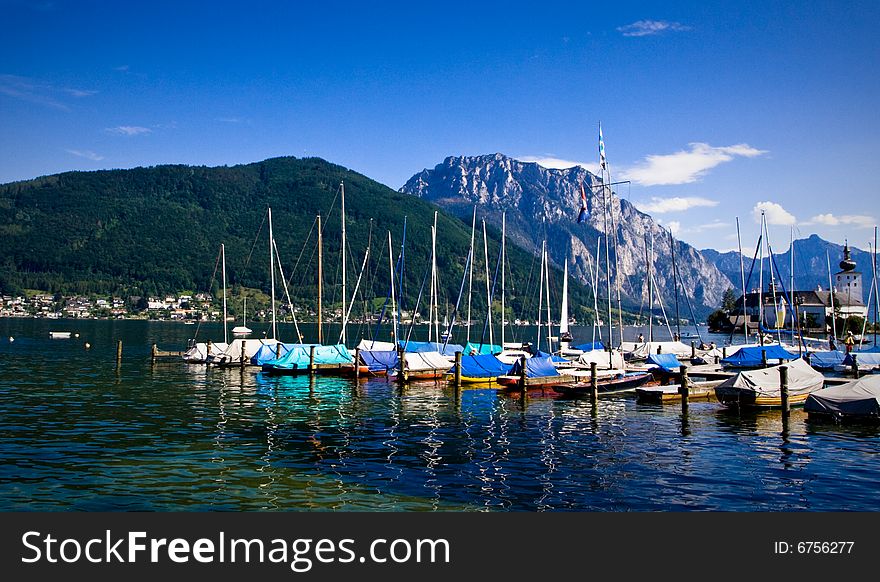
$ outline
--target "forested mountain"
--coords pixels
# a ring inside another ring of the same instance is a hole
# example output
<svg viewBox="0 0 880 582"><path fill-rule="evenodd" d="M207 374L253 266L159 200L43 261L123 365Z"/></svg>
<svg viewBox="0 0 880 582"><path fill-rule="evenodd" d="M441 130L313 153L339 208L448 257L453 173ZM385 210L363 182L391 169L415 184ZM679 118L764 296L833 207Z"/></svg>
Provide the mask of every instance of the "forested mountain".
<svg viewBox="0 0 880 582"><path fill-rule="evenodd" d="M407 216L405 305L414 306L430 256L431 227L436 207L321 159L284 157L229 167L199 167L171 165L123 170L65 173L0 186L0 291L7 294L27 288L56 292L98 292L125 295L156 295L184 290L203 291L218 285L219 273L215 271L220 243L225 242L229 283L269 290L267 211L271 204L275 237L295 304L313 308L317 294L316 215L323 214L325 305L340 301L340 243L339 184L345 182L350 292L353 288L368 240L372 238L372 256L361 286L366 297L384 297L388 289L388 231L392 233L395 260L399 252L404 221ZM438 225L438 269L444 302L455 305L470 244L470 225L440 210ZM534 256L509 244L508 297L513 316L534 319L538 270ZM593 297L581 284L572 284L573 315L584 321ZM482 310L477 288L485 299L485 262L481 251L475 260L474 301L478 313ZM494 279L500 236L495 228L489 230L489 279ZM561 272L553 268L551 286L556 296L561 288Z"/></svg>

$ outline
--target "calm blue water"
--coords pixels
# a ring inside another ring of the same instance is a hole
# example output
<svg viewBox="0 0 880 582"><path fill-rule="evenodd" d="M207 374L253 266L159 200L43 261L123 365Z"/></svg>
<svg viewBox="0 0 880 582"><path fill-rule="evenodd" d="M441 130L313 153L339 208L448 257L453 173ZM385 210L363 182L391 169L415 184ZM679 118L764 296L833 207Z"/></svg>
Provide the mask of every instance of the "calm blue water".
<svg viewBox="0 0 880 582"><path fill-rule="evenodd" d="M149 345L155 341L167 349L183 345L194 326L130 321L57 321L4 319L0 321L0 510L595 510L599 511L712 510L877 510L880 475L880 430L807 424L801 410L793 413L788 434L783 437L779 412L732 414L714 403L692 403L685 423L677 406L642 405L627 397L602 399L595 408L589 403L534 397L524 402L489 389L455 391L433 383L400 388L381 379L358 383L335 378L273 378L251 371L205 369L176 362L149 365ZM48 329L78 330L79 339L48 340ZM115 367L116 339L125 341L122 367Z"/></svg>

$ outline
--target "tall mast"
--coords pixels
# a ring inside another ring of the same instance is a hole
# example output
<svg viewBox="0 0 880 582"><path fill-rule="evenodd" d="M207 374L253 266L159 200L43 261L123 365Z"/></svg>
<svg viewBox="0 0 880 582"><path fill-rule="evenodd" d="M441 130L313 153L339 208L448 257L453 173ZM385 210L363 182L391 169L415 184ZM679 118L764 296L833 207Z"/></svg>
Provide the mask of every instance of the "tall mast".
<svg viewBox="0 0 880 582"><path fill-rule="evenodd" d="M743 308L742 312L743 320L744 343L748 344L748 332L747 323L748 321L746 307L746 285L744 271L744 258L742 252L742 246L740 233L739 218L736 216L737 236L740 266Z"/></svg>
<svg viewBox="0 0 880 582"><path fill-rule="evenodd" d="M323 269L322 233L321 220L320 213L317 217L317 222L318 258L318 284L317 307L318 344L323 344L322 319L322 301Z"/></svg>
<svg viewBox="0 0 880 582"><path fill-rule="evenodd" d="M434 328L434 341L439 342L439 288L437 278L436 240L437 236L437 221L438 211L434 212L434 223L432 227L432 248L431 283L432 305L431 318L429 328L429 335L432 325ZM429 337L429 341L432 339Z"/></svg>
<svg viewBox="0 0 880 582"><path fill-rule="evenodd" d="M546 296L547 324L547 333L548 353L552 353L553 350L552 345L552 333L551 326L550 303L549 272L549 249L545 247L545 259L544 263L545 273Z"/></svg>
<svg viewBox="0 0 880 582"><path fill-rule="evenodd" d="M675 242L672 231L670 228L670 242L672 261L675 306L676 324L677 334L680 341L681 337L679 304L678 289L678 276L675 254ZM693 325L697 325L695 321Z"/></svg>
<svg viewBox="0 0 880 582"><path fill-rule="evenodd" d="M502 350L505 342L505 319L506 315L505 306L505 276L506 254L506 244L505 240L506 234L506 213L502 211L502 238L501 242L502 246L501 261L501 342Z"/></svg>
<svg viewBox="0 0 880 582"><path fill-rule="evenodd" d="M224 343L228 344L227 315L226 283L226 271L225 248L225 244L221 243L222 268L223 286L223 321L224 339Z"/></svg>
<svg viewBox="0 0 880 582"><path fill-rule="evenodd" d="M880 288L878 288L877 273L877 253L878 229L876 225L874 231L873 264L873 274L872 272L873 283L875 290L875 296L874 331L874 343L873 345L876 349L877 345L878 312L880 310Z"/></svg>
<svg viewBox="0 0 880 582"><path fill-rule="evenodd" d="M277 325L276 318L275 295L275 271L274 267L275 263L274 250L274 243L272 222L271 207L268 211L269 237L270 259L271 300L272 324L272 338L277 340Z"/></svg>
<svg viewBox="0 0 880 582"><path fill-rule="evenodd" d="M543 305L544 275L544 268L546 240L542 241L541 256L540 278L539 287L539 306L537 318L537 342L536 351L540 351L541 329L541 325Z"/></svg>
<svg viewBox="0 0 880 582"><path fill-rule="evenodd" d="M836 332L836 320L834 298L834 286L832 281L832 277L830 263L830 256L828 251L826 248L826 256L829 285L829 295L832 319L832 337L835 341L837 339Z"/></svg>
<svg viewBox="0 0 880 582"><path fill-rule="evenodd" d="M763 332L762 330L764 318L763 291L763 244L760 243L761 238L764 233L764 211L761 212L761 231L759 239L759 277L758 298L758 302L759 316L758 320L759 330L758 329L759 344L763 346L764 345Z"/></svg>
<svg viewBox="0 0 880 582"><path fill-rule="evenodd" d="M489 341L490 345L494 345L494 338L492 328L492 311L490 287L489 274L489 261L488 254L487 237L485 220L483 218L482 225L484 246L485 266L486 287L487 309L487 320L489 331Z"/></svg>
<svg viewBox="0 0 880 582"><path fill-rule="evenodd" d="M392 335L396 350L398 339L398 322L395 305L394 273L393 258L392 241L391 232L388 230L389 258L389 269L390 291L392 306Z"/></svg>
<svg viewBox="0 0 880 582"><path fill-rule="evenodd" d="M471 301L473 278L473 273L475 258L474 250L475 236L476 206L474 206L473 212L471 238L470 247L471 259L469 269L468 305L467 308L467 342L470 342L471 338Z"/></svg>
<svg viewBox="0 0 880 582"><path fill-rule="evenodd" d="M795 299L794 280L794 266L793 225L790 229L790 267L789 306L793 312L791 319L791 329L792 337L794 337L796 320L798 317L797 303Z"/></svg>
<svg viewBox="0 0 880 582"><path fill-rule="evenodd" d="M648 341L653 343L653 302L654 298L653 279L654 238L652 231L650 241L650 249L647 269L649 282L648 281L649 289L649 310L648 314L649 318L649 328Z"/></svg>
<svg viewBox="0 0 880 582"><path fill-rule="evenodd" d="M341 276L342 290L342 313L344 318L346 313L346 295L347 291L346 282L346 235L345 212L345 199L344 182L340 182L341 200L341 254L342 258L341 262L342 278ZM341 339L341 343L346 344L346 339L345 318L342 322Z"/></svg>
<svg viewBox="0 0 880 582"><path fill-rule="evenodd" d="M560 331L560 350L568 347L569 342L563 340L569 329L568 298L568 260L566 259L564 266L564 273L561 308L559 329Z"/></svg>
<svg viewBox="0 0 880 582"><path fill-rule="evenodd" d="M599 260L601 245L601 237L597 237L597 242L595 266L594 270L591 264L591 274L593 281L593 298L594 316L592 340L594 345L596 341L596 331L599 330L599 338L601 342L601 328L598 324L599 311L598 310L598 292L599 270Z"/></svg>

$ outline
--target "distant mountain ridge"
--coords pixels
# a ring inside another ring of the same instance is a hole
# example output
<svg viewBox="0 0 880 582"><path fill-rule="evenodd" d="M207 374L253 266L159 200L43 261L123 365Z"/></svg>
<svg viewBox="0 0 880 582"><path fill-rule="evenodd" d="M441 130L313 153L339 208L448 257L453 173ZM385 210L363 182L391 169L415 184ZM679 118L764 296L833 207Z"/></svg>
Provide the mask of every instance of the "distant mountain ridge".
<svg viewBox="0 0 880 582"><path fill-rule="evenodd" d="M829 289L828 270L829 258L832 275L840 270L839 263L843 257L843 245L826 241L814 233L807 238L793 240L795 285L796 290ZM733 251L722 253L709 249L703 249L702 254L713 261L720 271L736 283L735 289L740 290L742 286L739 252ZM873 258L871 254L850 245L851 257L857 264L856 270L863 274L863 288L866 294L862 301L867 301L873 272ZM774 256L775 265L782 277L786 290L790 286L791 264L791 250ZM748 277L755 253L756 240L749 249L744 248L743 261L745 277ZM758 275L761 264L755 261L752 278L748 285L748 292L757 287ZM770 258L764 257L763 264L765 282L769 276Z"/></svg>
<svg viewBox="0 0 880 582"><path fill-rule="evenodd" d="M527 249L540 249L542 239L547 238L551 260L559 266L568 261L571 275L586 284L590 279L590 266L595 259L597 241L602 236L605 219L599 178L580 166L560 170L545 168L536 163L524 162L497 153L483 156L450 156L432 169L424 169L409 179L400 191L435 203L466 221L470 219L475 205L478 209L478 216L500 229L502 212L506 213L508 238ZM609 207L614 219L613 235L617 242L624 303L634 310L647 303L647 258L645 237L654 238L654 276L669 315L674 297L670 235L649 216L614 194ZM683 242L676 241L676 258L681 278L699 316L718 306L725 290L736 285L698 250ZM585 186L589 216L586 225L576 222L581 199L580 182ZM604 246L600 255L600 298L605 296ZM683 302L680 307L682 317L691 318Z"/></svg>

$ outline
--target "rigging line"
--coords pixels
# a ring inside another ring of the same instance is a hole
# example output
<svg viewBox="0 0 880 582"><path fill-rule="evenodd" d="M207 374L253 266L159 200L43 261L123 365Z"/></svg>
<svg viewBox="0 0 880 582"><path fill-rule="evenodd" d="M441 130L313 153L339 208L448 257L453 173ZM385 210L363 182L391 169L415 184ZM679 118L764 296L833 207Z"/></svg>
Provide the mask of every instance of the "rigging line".
<svg viewBox="0 0 880 582"><path fill-rule="evenodd" d="M466 263L464 269L458 297L453 311L452 318L443 346L443 352L445 352L448 345L449 341L452 336L463 293L465 281L467 280L468 271L474 249L470 249L468 254Z"/></svg>
<svg viewBox="0 0 880 582"><path fill-rule="evenodd" d="M411 320L411 321L403 347L405 350L410 340L415 324L415 316L419 308L425 285L427 282L429 274L432 270L430 261L429 262L424 275ZM429 325L431 324L429 318Z"/></svg>
<svg viewBox="0 0 880 582"><path fill-rule="evenodd" d="M746 277L745 289L747 290L751 280L755 265L762 242L763 238L763 233L760 233L758 241L749 272L747 279ZM735 332L735 328L731 332L728 344L732 344L733 336ZM747 315L744 308L743 318L747 321ZM759 315L759 330L762 321ZM760 304L758 307L759 311L761 310ZM743 300L745 304L745 294Z"/></svg>
<svg viewBox="0 0 880 582"><path fill-rule="evenodd" d="M678 276L678 278L681 282L683 294L691 315L692 320L694 323L694 328L696 329L697 335L701 345L704 343L697 321L696 317L691 301L684 284L683 280L680 275L680 271L676 265L674 271L673 276ZM679 341L681 339L679 334Z"/></svg>
<svg viewBox="0 0 880 582"><path fill-rule="evenodd" d="M537 261L537 254L532 254L532 260L528 277L525 289L525 296L521 303L521 314L526 314L531 312L530 310L532 306L532 290L531 286L534 273L534 267ZM523 330L518 330L514 337L515 341L522 343L522 336L519 332Z"/></svg>
<svg viewBox="0 0 880 582"><path fill-rule="evenodd" d="M289 283L291 282L298 268L303 255L308 245L317 222L317 215L311 225L309 232L305 238L298 257L295 263L288 282Z"/></svg>
<svg viewBox="0 0 880 582"><path fill-rule="evenodd" d="M491 305L494 301L496 285L498 278L498 271L501 260L501 246L499 246L498 257L495 270L493 277L491 289L489 296L489 302ZM487 309L487 315L482 332L480 342L480 348L484 345L485 334L487 325L490 325L489 317L490 313ZM490 343L492 342L490 333ZM503 315L502 317L502 326L503 324Z"/></svg>
<svg viewBox="0 0 880 582"><path fill-rule="evenodd" d="M792 312L796 314L796 311L793 306L791 297L786 290L783 280L779 282L782 287L784 299L788 302L789 308ZM793 317L797 320L797 330L799 337L799 355L802 354L802 347L805 348L802 332L800 327L800 323L797 317ZM775 261L775 257L768 243L768 250L770 250L770 259L773 267L774 267L779 271Z"/></svg>
<svg viewBox="0 0 880 582"><path fill-rule="evenodd" d="M275 252L282 283L295 328L296 333L300 343L304 343L302 334L298 325L294 307L292 303L287 284L284 274L282 265L276 242L273 240L272 242Z"/></svg>
<svg viewBox="0 0 880 582"><path fill-rule="evenodd" d="M267 221L268 212L263 214L263 219L256 235L253 243L245 263L244 268L248 267L263 227Z"/></svg>
<svg viewBox="0 0 880 582"><path fill-rule="evenodd" d="M216 273L219 268L221 259L222 250L218 252L214 268L208 287L209 294L210 293L216 278ZM197 339L200 329L202 325L202 318L200 317L198 321L196 329L192 339L195 340ZM210 294L213 296L213 293Z"/></svg>

